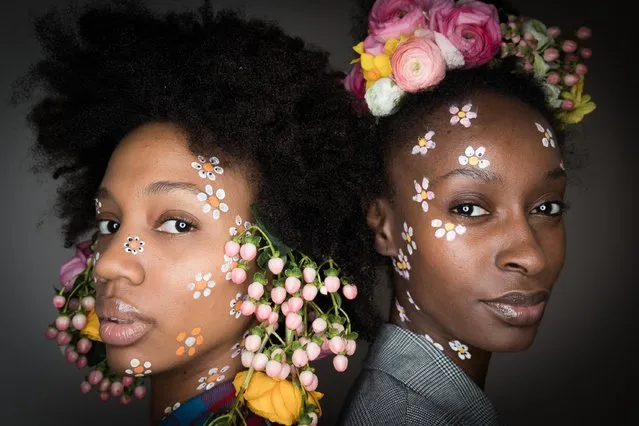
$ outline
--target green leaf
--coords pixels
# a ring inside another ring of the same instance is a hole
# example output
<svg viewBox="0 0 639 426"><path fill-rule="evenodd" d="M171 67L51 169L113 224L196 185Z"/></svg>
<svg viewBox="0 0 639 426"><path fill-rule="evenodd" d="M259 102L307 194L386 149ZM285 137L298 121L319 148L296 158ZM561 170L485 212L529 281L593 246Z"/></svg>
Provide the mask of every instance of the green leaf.
<svg viewBox="0 0 639 426"><path fill-rule="evenodd" d="M263 273L259 272L255 272L253 275L253 281L256 282L257 282L263 285L267 285L267 279L265 275Z"/></svg>
<svg viewBox="0 0 639 426"><path fill-rule="evenodd" d="M260 269L264 270L268 268L268 262L270 259L270 254L266 251L262 251L258 257L257 260L257 264Z"/></svg>
<svg viewBox="0 0 639 426"><path fill-rule="evenodd" d="M333 268L327 268L324 272L325 276L337 276L339 275L339 271L337 269Z"/></svg>
<svg viewBox="0 0 639 426"><path fill-rule="evenodd" d="M262 237L258 235L252 235L247 237L246 236L245 243L247 243L254 244L258 248L262 240Z"/></svg>
<svg viewBox="0 0 639 426"><path fill-rule="evenodd" d="M355 341L357 340L359 336L358 333L354 332L350 332L344 337L347 339L353 340Z"/></svg>
<svg viewBox="0 0 639 426"><path fill-rule="evenodd" d="M539 78L544 78L546 74L550 68L549 66L543 58L542 56L537 53L534 54L534 58L533 67L535 76Z"/></svg>

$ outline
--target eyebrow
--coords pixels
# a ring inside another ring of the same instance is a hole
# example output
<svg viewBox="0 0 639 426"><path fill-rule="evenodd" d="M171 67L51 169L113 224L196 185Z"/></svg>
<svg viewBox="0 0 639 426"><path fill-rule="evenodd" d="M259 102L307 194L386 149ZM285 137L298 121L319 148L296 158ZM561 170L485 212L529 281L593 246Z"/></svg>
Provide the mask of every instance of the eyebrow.
<svg viewBox="0 0 639 426"><path fill-rule="evenodd" d="M547 173L545 179L548 180L556 180L558 179L567 177L565 170L560 167L557 167Z"/></svg>
<svg viewBox="0 0 639 426"><path fill-rule="evenodd" d="M465 168L459 168L451 171L441 176L434 179L435 182L459 176L468 177L472 179L488 183L502 183L505 181L501 175L486 170Z"/></svg>
<svg viewBox="0 0 639 426"><path fill-rule="evenodd" d="M196 195L203 191L195 185L187 182L157 181L150 184L145 188L143 193L148 196L177 191L186 191ZM111 192L105 187L100 187L96 192L95 197L99 199L110 198L108 199L113 199Z"/></svg>

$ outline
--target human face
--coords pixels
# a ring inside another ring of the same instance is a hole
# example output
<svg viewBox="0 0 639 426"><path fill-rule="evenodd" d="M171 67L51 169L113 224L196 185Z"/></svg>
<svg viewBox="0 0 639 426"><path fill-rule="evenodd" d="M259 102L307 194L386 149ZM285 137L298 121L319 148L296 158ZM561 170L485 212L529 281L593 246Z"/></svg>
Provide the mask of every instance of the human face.
<svg viewBox="0 0 639 426"><path fill-rule="evenodd" d="M441 338L460 341L488 351L513 351L525 349L532 343L545 308L547 299L564 263L565 235L563 216L566 180L559 150L546 132L548 125L539 113L517 99L480 91L470 101L442 107L428 116L428 124L414 132L421 136L432 130L435 147L422 139L421 144L410 143L390 164L391 181L396 191L392 214L392 238L395 249L393 261L397 271L394 281L402 318L408 327L418 324ZM423 154L422 146L432 147ZM462 107L472 102L471 109Z"/></svg>
<svg viewBox="0 0 639 426"><path fill-rule="evenodd" d="M246 292L245 285L237 285L227 280L224 247L237 216L248 219L250 214L251 188L237 168L229 168L221 155L221 170L190 152L184 136L174 125L153 123L138 128L123 139L112 156L100 187L98 223L100 234L97 250L100 254L95 267L98 313L101 318L100 334L106 345L109 365L118 372L141 375L169 371L193 361L211 357L231 359L231 348L249 326L249 320L238 313L241 298ZM205 192L208 184L214 189L211 195L197 195ZM224 188L224 196L216 191Z"/></svg>

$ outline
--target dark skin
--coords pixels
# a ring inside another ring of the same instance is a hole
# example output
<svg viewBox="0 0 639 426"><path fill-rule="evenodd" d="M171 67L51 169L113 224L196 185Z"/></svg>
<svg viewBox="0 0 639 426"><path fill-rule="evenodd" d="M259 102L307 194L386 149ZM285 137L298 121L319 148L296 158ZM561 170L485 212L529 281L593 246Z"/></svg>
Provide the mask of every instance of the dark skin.
<svg viewBox="0 0 639 426"><path fill-rule="evenodd" d="M413 134L420 136L433 129L436 147L423 156L410 154L417 139L401 146L390 164L390 178L395 191L393 200L379 198L369 210L368 221L375 234L376 251L397 260L401 250L410 265L407 279L398 273L394 274L393 283L400 310L392 303L391 322L421 335L428 335L483 389L491 353L522 351L532 344L550 293L563 267L565 255L564 200L566 181L559 149L542 145L543 134L534 123L549 126L538 112L518 99L483 91L472 95L472 110L478 114L469 127L450 124L449 104L436 108ZM423 184L423 177L430 179L427 190L434 193L434 199L427 199L428 212L413 197L418 194L413 181ZM525 306L490 302L514 292L535 300ZM490 162L484 167L472 160L460 165L459 156L468 158L466 148L486 148L481 159ZM408 255L404 224L413 229L412 239L417 247ZM455 340L467 346L462 359L449 343ZM457 103L460 108L468 102Z"/></svg>

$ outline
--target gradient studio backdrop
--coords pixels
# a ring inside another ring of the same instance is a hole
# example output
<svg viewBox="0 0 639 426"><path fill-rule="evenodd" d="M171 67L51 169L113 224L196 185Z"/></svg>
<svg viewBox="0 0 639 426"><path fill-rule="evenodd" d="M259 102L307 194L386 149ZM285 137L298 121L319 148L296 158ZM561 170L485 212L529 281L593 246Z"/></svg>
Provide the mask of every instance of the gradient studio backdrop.
<svg viewBox="0 0 639 426"><path fill-rule="evenodd" d="M568 258L534 346L522 354L494 354L485 389L508 425L613 424L628 418L639 420L636 404L639 396L635 383L639 375L632 365L637 354L631 349L639 331L639 323L634 317L637 301L634 201L638 149L631 137L637 135L636 100L627 44L632 44L630 14L588 6L577 0L512 1L515 7L550 24L572 29L583 23L593 28L593 53L587 87L599 107L578 130L577 139L588 156L568 195L573 207L568 215ZM78 388L84 374L64 361L55 344L44 339L43 332L56 313L51 304L51 286L57 283L59 267L73 252L64 248L52 210L56 185L30 173L29 148L33 139L24 119L29 105L10 106L10 85L38 58L39 52L30 20L61 1L52 0L22 0L18 2L4 2L0 11L0 77L2 84L0 140L0 221L8 232L0 262L5 282L0 313L4 330L0 372L2 379L0 402L2 425L142 425L147 423L147 402L137 402L122 408L117 402L101 403L96 394L81 395ZM351 4L346 0L214 0L215 6L241 8L249 16L278 20L285 30L331 52L333 66L346 71L352 55L349 32ZM336 424L336 415L361 364L366 347L362 344L347 373L336 374L328 362L320 365L321 390L325 392L323 425ZM200 6L199 0L151 0L151 7L160 11Z"/></svg>

